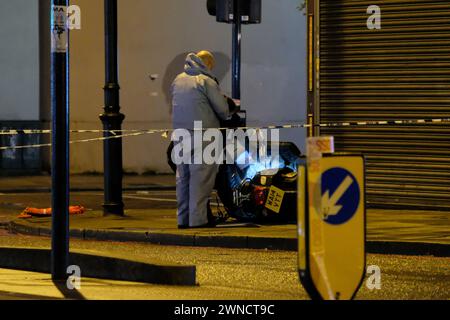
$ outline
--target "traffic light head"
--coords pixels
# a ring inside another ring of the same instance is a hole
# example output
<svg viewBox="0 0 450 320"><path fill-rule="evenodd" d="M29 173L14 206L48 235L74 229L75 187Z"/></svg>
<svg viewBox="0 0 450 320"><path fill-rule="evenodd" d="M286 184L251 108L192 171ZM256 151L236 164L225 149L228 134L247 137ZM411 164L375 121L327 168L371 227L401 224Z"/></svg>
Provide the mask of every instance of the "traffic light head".
<svg viewBox="0 0 450 320"><path fill-rule="evenodd" d="M215 16L216 16L216 11L217 13L216 6L216 0L207 0L207 10L210 15Z"/></svg>
<svg viewBox="0 0 450 320"><path fill-rule="evenodd" d="M229 23L233 23L234 21L235 14L241 15L241 22L244 24L257 24L261 23L262 9L262 0L207 0L207 5L208 13L213 16L216 16L218 22Z"/></svg>

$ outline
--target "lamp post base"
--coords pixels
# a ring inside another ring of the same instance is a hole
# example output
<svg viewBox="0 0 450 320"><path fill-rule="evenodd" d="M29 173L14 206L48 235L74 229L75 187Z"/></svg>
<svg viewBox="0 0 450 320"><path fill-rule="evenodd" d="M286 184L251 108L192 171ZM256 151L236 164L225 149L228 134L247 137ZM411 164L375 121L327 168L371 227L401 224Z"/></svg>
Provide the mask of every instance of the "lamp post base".
<svg viewBox="0 0 450 320"><path fill-rule="evenodd" d="M104 141L104 156L105 202L103 206L105 215L113 215L124 216L124 205L122 195L123 164L122 159L122 139L118 138L111 138L115 136L110 131L121 130L121 125L125 117L122 113L117 112L115 113L105 113L100 117L103 123L105 132L105 137L109 137L111 139Z"/></svg>
<svg viewBox="0 0 450 320"><path fill-rule="evenodd" d="M108 204L102 204L104 216L108 216L112 215L119 216L124 216L124 203L112 203Z"/></svg>

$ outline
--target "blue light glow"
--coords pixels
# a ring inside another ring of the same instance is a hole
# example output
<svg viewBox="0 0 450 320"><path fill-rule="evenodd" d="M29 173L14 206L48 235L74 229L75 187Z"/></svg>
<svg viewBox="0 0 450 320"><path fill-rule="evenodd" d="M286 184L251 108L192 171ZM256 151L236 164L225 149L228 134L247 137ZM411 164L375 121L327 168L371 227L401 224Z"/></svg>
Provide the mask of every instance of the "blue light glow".
<svg viewBox="0 0 450 320"><path fill-rule="evenodd" d="M284 160L279 157L271 158L273 157L266 157L265 159L261 159L261 160L253 164L248 165L246 169L245 178L248 179L252 180L256 175L264 171L270 170L274 170L273 174L276 174L276 171L285 168L285 164Z"/></svg>

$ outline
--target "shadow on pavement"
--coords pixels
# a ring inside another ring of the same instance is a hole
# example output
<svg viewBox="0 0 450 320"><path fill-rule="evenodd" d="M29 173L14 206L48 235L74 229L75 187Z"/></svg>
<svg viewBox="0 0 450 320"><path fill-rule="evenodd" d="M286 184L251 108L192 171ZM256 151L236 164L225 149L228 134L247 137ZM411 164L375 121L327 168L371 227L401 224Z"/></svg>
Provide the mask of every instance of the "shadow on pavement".
<svg viewBox="0 0 450 320"><path fill-rule="evenodd" d="M32 295L9 292L6 292L0 291L0 300L3 301L14 300L12 301L19 300L59 300L61 299L47 297L45 296Z"/></svg>
<svg viewBox="0 0 450 320"><path fill-rule="evenodd" d="M87 300L80 292L75 289L71 290L67 288L67 285L65 281L53 281L53 282L55 286L61 293L65 298L65 299L74 300Z"/></svg>

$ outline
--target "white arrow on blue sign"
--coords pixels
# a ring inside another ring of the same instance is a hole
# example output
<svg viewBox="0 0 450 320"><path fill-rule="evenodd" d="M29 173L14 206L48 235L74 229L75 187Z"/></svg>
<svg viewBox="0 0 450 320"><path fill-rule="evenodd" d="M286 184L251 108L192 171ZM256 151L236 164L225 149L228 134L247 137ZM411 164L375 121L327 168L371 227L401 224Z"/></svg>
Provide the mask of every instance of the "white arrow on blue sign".
<svg viewBox="0 0 450 320"><path fill-rule="evenodd" d="M322 193L321 212L325 222L334 225L339 225L344 224L351 220L359 208L361 196L360 186L352 173L345 169L341 168L334 168L323 173L321 183Z"/></svg>

